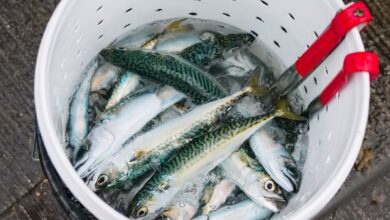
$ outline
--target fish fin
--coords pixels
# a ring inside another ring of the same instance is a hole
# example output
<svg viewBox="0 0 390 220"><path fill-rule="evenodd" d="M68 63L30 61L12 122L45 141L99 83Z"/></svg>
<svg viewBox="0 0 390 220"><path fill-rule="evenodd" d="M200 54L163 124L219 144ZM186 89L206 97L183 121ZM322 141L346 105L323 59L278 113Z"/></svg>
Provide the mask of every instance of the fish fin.
<svg viewBox="0 0 390 220"><path fill-rule="evenodd" d="M185 101L183 102L187 101L184 99L183 100L179 102L174 104L172 107L175 111L181 114L183 114L187 112L190 108L191 107L184 105L186 104L182 102Z"/></svg>
<svg viewBox="0 0 390 220"><path fill-rule="evenodd" d="M147 154L147 151L141 150L137 151L136 151L134 155L136 161L137 160L138 160Z"/></svg>
<svg viewBox="0 0 390 220"><path fill-rule="evenodd" d="M253 72L244 88L248 90L247 91L248 93L256 97L260 97L269 92L269 89L264 87L260 85L260 80L263 72L262 69L263 68L257 67Z"/></svg>
<svg viewBox="0 0 390 220"><path fill-rule="evenodd" d="M277 104L276 109L278 118L279 117L280 117L292 120L299 121L303 121L308 119L304 117L296 114L292 112L288 109L288 106L286 97L282 97Z"/></svg>
<svg viewBox="0 0 390 220"><path fill-rule="evenodd" d="M189 31L193 30L193 26L188 24L186 25L182 25L182 23L188 18L182 18L173 21L168 24L164 32L172 32L185 31Z"/></svg>

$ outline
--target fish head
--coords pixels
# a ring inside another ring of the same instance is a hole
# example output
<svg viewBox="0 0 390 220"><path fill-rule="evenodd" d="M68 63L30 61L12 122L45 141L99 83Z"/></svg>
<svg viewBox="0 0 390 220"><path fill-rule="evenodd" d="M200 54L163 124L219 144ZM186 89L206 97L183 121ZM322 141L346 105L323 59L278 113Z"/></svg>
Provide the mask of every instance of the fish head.
<svg viewBox="0 0 390 220"><path fill-rule="evenodd" d="M292 159L287 159L284 161L285 163L284 167L283 165L283 170L282 170L285 177L288 178L289 182L292 184L293 188L293 192L297 192L299 189L301 178L299 170L298 170L296 162L291 158Z"/></svg>
<svg viewBox="0 0 390 220"><path fill-rule="evenodd" d="M270 159L266 160L267 162L263 163L263 166L266 167L270 175L282 188L288 192L296 192L299 190L300 180L300 174L297 165L295 161L288 152L283 149L283 152L278 151L272 152L276 155L272 156L270 152Z"/></svg>
<svg viewBox="0 0 390 220"><path fill-rule="evenodd" d="M143 189L141 192L136 195L136 196L130 204L130 209L129 207L130 213L130 218L138 219L141 218L145 218L149 215L151 211L149 208L149 207L153 206L154 200L152 200L152 195L149 191L145 192Z"/></svg>
<svg viewBox="0 0 390 220"><path fill-rule="evenodd" d="M118 167L112 164L110 164L106 166L99 172L95 173L94 187L98 190L103 190L108 189L115 188L119 185L114 181L124 176L125 175L124 173L119 171Z"/></svg>
<svg viewBox="0 0 390 220"><path fill-rule="evenodd" d="M261 176L263 177L258 178L258 183L261 187L260 191L262 199L262 205L270 209L275 212L277 212L281 209L287 205L287 202L282 191L278 185L271 177L266 174L265 174Z"/></svg>
<svg viewBox="0 0 390 220"><path fill-rule="evenodd" d="M153 219L157 218L159 214L163 211L164 199L162 196L163 193L158 190L154 189L149 189L147 186L145 190L145 188L139 192L133 200L130 205L130 218L139 219Z"/></svg>
<svg viewBox="0 0 390 220"><path fill-rule="evenodd" d="M226 50L231 51L229 50L234 50L243 47L247 47L251 45L254 42L255 38L253 35L245 33L241 33L243 34L231 34L224 36L223 41L223 45L225 49Z"/></svg>
<svg viewBox="0 0 390 220"><path fill-rule="evenodd" d="M116 48L106 48L101 51L100 54L106 61L114 65L119 67L126 68L127 65L126 60L127 57L132 56L132 53L136 52L132 50L130 50L127 48L118 47Z"/></svg>

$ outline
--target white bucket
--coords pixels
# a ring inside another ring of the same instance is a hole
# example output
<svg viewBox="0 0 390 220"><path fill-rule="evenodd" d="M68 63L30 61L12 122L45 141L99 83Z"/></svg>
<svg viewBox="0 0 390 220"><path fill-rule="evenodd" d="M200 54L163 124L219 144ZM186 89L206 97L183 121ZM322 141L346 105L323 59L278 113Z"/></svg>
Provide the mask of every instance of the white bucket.
<svg viewBox="0 0 390 220"><path fill-rule="evenodd" d="M295 61L316 38L315 32L319 34L325 29L339 9L345 7L341 0L323 0L319 1L305 0L288 1L284 0L124 0L117 1L100 0L61 0L47 27L41 44L37 61L35 80L35 97L38 123L48 153L58 173L76 198L92 213L100 219L127 219L105 203L87 187L75 171L64 152L64 136L68 113L69 100L80 78L80 73L94 56L117 37L131 29L155 20L177 17L188 17L190 13L196 13L196 17L221 21L238 27L248 32L253 31L259 33L259 38L278 56L285 67L292 65ZM368 115L369 97L369 74L354 74L347 87L324 109L310 121L308 157L304 168L301 188L282 212L273 218L308 219L314 217L334 195L340 187L351 169L359 151L364 134ZM344 57L351 52L364 50L358 29L350 32L342 43L332 54L300 88L307 105L325 86L341 68ZM312 79L315 75L317 83ZM288 32L282 31L282 26ZM279 67L280 72L284 70Z"/></svg>

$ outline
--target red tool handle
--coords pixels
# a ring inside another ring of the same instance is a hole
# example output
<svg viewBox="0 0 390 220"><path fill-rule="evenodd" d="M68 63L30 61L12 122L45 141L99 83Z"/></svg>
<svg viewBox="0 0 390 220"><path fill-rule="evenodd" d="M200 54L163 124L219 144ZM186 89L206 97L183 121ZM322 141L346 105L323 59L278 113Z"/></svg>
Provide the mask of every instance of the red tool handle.
<svg viewBox="0 0 390 220"><path fill-rule="evenodd" d="M379 72L379 61L378 57L375 53L369 52L359 52L350 54L345 58L343 68L331 82L323 91L320 96L321 105L325 106L347 82L350 75L361 72L368 72L370 75L370 80L374 80L378 76Z"/></svg>
<svg viewBox="0 0 390 220"><path fill-rule="evenodd" d="M338 13L332 21L329 27L325 31L304 54L296 61L295 65L296 69L300 76L304 78L314 70L336 47L343 39L348 32L355 27L359 27L361 31L372 19L372 17L368 9L363 2L357 2L352 4L343 10Z"/></svg>

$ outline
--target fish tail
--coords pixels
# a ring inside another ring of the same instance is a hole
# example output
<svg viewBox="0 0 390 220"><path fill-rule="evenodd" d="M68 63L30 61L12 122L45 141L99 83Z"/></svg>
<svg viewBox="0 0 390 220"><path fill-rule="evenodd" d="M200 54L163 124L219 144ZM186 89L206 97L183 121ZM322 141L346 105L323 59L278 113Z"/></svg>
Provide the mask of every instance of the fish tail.
<svg viewBox="0 0 390 220"><path fill-rule="evenodd" d="M286 97L282 97L279 101L276 106L276 116L279 117L288 119L298 121L303 121L308 119L304 117L299 115L298 115L291 111L289 109Z"/></svg>
<svg viewBox="0 0 390 220"><path fill-rule="evenodd" d="M173 21L168 24L164 32L173 32L184 31L188 31L193 30L193 27L190 25L182 25L185 20L187 20L187 18L182 18Z"/></svg>
<svg viewBox="0 0 390 220"><path fill-rule="evenodd" d="M262 83L260 83L262 72L263 74L262 68L257 67L253 72L247 83L245 87L246 92L256 97L261 97L265 94L269 92L269 89L264 87L260 85Z"/></svg>

